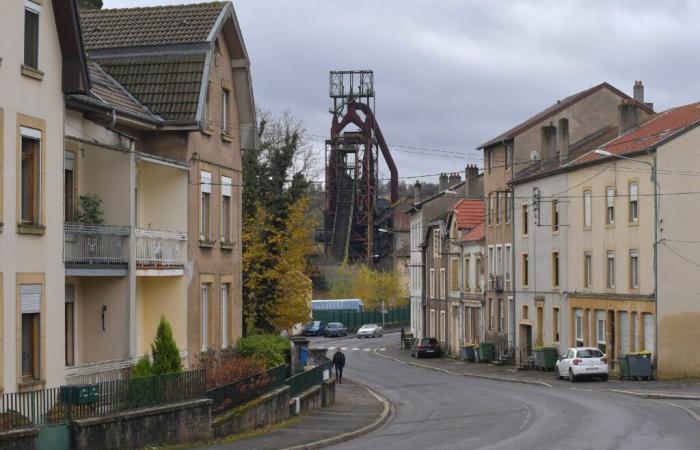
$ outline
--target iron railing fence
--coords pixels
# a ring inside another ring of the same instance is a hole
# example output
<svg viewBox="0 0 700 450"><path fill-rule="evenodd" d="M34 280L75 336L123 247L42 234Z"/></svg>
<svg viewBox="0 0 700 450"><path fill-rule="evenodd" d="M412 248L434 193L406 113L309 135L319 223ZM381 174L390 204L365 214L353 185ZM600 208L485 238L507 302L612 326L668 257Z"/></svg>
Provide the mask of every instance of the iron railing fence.
<svg viewBox="0 0 700 450"><path fill-rule="evenodd" d="M182 232L162 231L139 229L135 229L136 239L136 261L139 266L162 267L183 266L186 260L187 252L186 244L187 240L186 233Z"/></svg>
<svg viewBox="0 0 700 450"><path fill-rule="evenodd" d="M223 386L212 389L206 392L206 397L213 399L213 407L212 412L216 415L235 407L248 402L285 384L286 377L288 370L288 366L281 365Z"/></svg>
<svg viewBox="0 0 700 450"><path fill-rule="evenodd" d="M0 432L18 428L41 426L62 422L66 420L67 406L61 399L61 388L54 388L28 392L7 393L0 395Z"/></svg>
<svg viewBox="0 0 700 450"><path fill-rule="evenodd" d="M64 262L75 264L128 264L129 247L128 243L130 228L126 226L92 225L76 223L64 223Z"/></svg>
<svg viewBox="0 0 700 450"><path fill-rule="evenodd" d="M69 366L65 367L66 384L71 385L97 383L125 379L129 377L130 369L133 365L133 361L128 360L113 360L82 364L77 366Z"/></svg>
<svg viewBox="0 0 700 450"><path fill-rule="evenodd" d="M324 372L328 371L328 375L329 377L332 365L332 360L325 358L324 362L311 369L302 372L287 379L285 383L290 387L290 397L295 397L317 385L320 385L324 380Z"/></svg>
<svg viewBox="0 0 700 450"><path fill-rule="evenodd" d="M0 395L0 430L8 430L16 428L40 426L64 422L74 418L88 418L142 407L179 402L203 397L205 392L205 369L198 369L177 373L147 377L108 381L86 385L63 386L54 388L22 393L10 393Z"/></svg>

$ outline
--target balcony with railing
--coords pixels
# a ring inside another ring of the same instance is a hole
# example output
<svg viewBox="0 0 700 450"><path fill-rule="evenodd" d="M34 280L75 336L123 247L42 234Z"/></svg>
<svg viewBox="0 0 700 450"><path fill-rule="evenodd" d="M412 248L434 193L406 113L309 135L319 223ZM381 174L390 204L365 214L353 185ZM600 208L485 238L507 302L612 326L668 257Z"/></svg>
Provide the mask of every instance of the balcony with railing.
<svg viewBox="0 0 700 450"><path fill-rule="evenodd" d="M137 228L135 231L136 237L136 263L139 268L152 269L180 268L185 264L187 256L187 238L185 232L178 232L142 229Z"/></svg>
<svg viewBox="0 0 700 450"><path fill-rule="evenodd" d="M68 275L80 275L84 270L96 271L116 271L115 274L125 275L129 257L129 242L130 228L126 226L94 225L75 223L64 223L64 261L66 265Z"/></svg>

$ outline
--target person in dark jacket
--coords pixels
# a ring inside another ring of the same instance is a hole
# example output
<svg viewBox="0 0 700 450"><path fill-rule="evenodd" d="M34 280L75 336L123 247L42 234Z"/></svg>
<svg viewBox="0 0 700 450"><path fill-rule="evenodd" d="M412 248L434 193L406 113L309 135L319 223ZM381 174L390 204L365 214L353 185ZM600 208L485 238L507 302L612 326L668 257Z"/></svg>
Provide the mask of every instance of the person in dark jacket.
<svg viewBox="0 0 700 450"><path fill-rule="evenodd" d="M333 357L333 364L335 368L335 372L338 383L342 383L342 376L343 370L345 363L345 356L342 352L340 348L337 348L336 352Z"/></svg>

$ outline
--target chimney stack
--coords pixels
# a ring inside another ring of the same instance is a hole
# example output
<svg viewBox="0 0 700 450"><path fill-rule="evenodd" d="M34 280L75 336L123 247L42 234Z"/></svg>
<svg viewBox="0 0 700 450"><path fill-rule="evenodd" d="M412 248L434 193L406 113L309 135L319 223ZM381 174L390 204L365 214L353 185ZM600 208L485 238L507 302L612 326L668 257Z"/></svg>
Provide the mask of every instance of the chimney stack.
<svg viewBox="0 0 700 450"><path fill-rule="evenodd" d="M413 188L414 199L414 203L417 203L421 201L422 189L421 183L418 181L416 181Z"/></svg>
<svg viewBox="0 0 700 450"><path fill-rule="evenodd" d="M639 122L639 110L636 103L634 103L628 100L623 100L618 108L618 136L623 134L637 127Z"/></svg>
<svg viewBox="0 0 700 450"><path fill-rule="evenodd" d="M460 173L456 172L454 173L450 173L449 176L448 183L448 187L452 187L461 182L461 178Z"/></svg>
<svg viewBox="0 0 700 450"><path fill-rule="evenodd" d="M439 177L439 180L438 189L440 193L448 188L448 175L445 173L441 173Z"/></svg>
<svg viewBox="0 0 700 450"><path fill-rule="evenodd" d="M558 150L560 162L561 166L567 162L569 155L569 122L567 118L560 118L557 129L558 133L557 140L559 149Z"/></svg>
<svg viewBox="0 0 700 450"><path fill-rule="evenodd" d="M633 89L633 98L638 102L644 104L644 88L643 84L641 80L637 80L634 84Z"/></svg>
<svg viewBox="0 0 700 450"><path fill-rule="evenodd" d="M550 124L542 127L541 130L541 159L551 158L556 156L557 148L557 131L555 126L551 122Z"/></svg>
<svg viewBox="0 0 700 450"><path fill-rule="evenodd" d="M480 187L478 184L479 178L477 164L467 165L465 168L465 197L470 198L479 198L483 196L483 186Z"/></svg>

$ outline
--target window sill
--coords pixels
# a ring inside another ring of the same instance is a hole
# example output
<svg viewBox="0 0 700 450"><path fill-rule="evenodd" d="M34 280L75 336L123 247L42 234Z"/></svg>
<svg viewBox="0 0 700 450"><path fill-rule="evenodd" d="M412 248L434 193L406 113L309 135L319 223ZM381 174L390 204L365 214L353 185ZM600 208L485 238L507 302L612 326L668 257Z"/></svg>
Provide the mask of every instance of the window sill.
<svg viewBox="0 0 700 450"><path fill-rule="evenodd" d="M224 242L222 241L220 244L220 248L224 250L232 250L235 248L235 244L234 243Z"/></svg>
<svg viewBox="0 0 700 450"><path fill-rule="evenodd" d="M628 226L633 227L639 226L639 221L634 221L636 222L628 222Z"/></svg>
<svg viewBox="0 0 700 450"><path fill-rule="evenodd" d="M613 223L606 223L605 226L606 229L611 229L615 227L615 224Z"/></svg>
<svg viewBox="0 0 700 450"><path fill-rule="evenodd" d="M560 233L560 231L558 230L554 231L552 231L551 234L554 235L559 235Z"/></svg>
<svg viewBox="0 0 700 450"><path fill-rule="evenodd" d="M592 227L590 226L584 226L583 229L583 231L592 231Z"/></svg>
<svg viewBox="0 0 700 450"><path fill-rule="evenodd" d="M233 138L227 133L222 132L221 135L221 140L225 142L229 142L229 143L233 141Z"/></svg>
<svg viewBox="0 0 700 450"><path fill-rule="evenodd" d="M201 240L199 242L199 247L209 248L213 248L215 246L216 242L217 241Z"/></svg>
<svg viewBox="0 0 700 450"><path fill-rule="evenodd" d="M17 233L21 234L38 235L44 235L46 228L44 225L32 224L17 224Z"/></svg>
<svg viewBox="0 0 700 450"><path fill-rule="evenodd" d="M18 392L29 392L41 390L44 388L46 383L45 380L28 380L18 383Z"/></svg>
<svg viewBox="0 0 700 450"><path fill-rule="evenodd" d="M40 81L43 80L44 74L44 72L34 68L32 68L23 64L22 66L21 64L21 74L24 76L35 79Z"/></svg>
<svg viewBox="0 0 700 450"><path fill-rule="evenodd" d="M200 129L201 133L208 136L212 136L213 134L213 130L205 127L204 126L201 130Z"/></svg>

